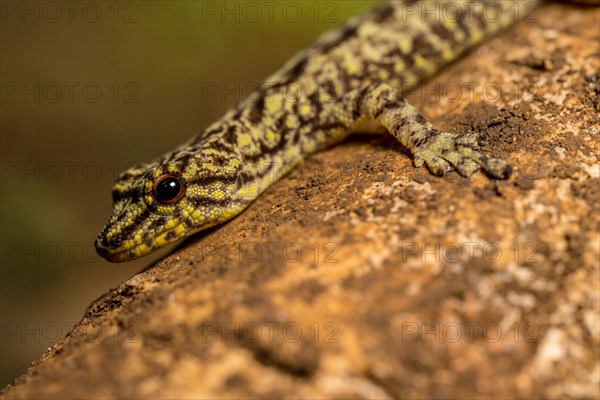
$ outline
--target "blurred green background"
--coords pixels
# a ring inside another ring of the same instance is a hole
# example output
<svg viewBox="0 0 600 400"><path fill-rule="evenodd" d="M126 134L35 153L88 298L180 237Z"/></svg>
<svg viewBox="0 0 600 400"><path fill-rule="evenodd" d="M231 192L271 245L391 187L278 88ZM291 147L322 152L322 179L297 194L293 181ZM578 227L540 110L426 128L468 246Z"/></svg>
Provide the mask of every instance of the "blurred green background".
<svg viewBox="0 0 600 400"><path fill-rule="evenodd" d="M141 270L166 252L128 263L114 265L98 258L93 248L94 240L111 210L110 190L116 175L130 164L150 160L177 146L215 120L300 49L311 43L320 33L343 23L350 16L361 12L375 1L303 2L126 1L66 2L6 1L0 2L1 154L1 325L0 384L2 388L20 374L51 345L65 336L93 300Z"/></svg>

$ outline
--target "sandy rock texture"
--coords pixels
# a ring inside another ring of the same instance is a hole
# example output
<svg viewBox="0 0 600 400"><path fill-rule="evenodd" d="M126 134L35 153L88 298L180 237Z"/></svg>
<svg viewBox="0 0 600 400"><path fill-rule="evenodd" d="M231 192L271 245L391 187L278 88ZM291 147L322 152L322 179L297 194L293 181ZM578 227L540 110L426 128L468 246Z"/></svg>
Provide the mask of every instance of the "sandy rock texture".
<svg viewBox="0 0 600 400"><path fill-rule="evenodd" d="M509 181L495 182L480 173L468 180L452 173L440 179L412 166L412 160L390 135L358 134L337 147L318 154L269 189L245 213L225 225L187 241L178 250L94 302L78 326L2 393L2 398L200 397L501 398L598 398L600 381L599 210L600 9L548 4L531 19L502 34L458 62L410 97L441 130L485 132L481 146L494 155L510 159L516 171Z"/></svg>

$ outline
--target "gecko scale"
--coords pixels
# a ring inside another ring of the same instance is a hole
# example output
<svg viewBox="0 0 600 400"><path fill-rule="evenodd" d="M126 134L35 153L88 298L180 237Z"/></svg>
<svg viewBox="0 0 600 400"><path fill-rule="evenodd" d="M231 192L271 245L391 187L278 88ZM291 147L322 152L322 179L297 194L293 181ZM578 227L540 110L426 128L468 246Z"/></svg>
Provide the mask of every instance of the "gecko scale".
<svg viewBox="0 0 600 400"><path fill-rule="evenodd" d="M178 148L151 162L128 169L121 174L113 188L114 211L95 243L97 252L109 261L118 262L136 258L209 227L222 223L239 214L270 185L311 154L342 140L368 122L376 122L400 141L414 156L415 167L426 165L433 174L440 175L453 168L467 177L481 168L494 178L505 179L511 175L510 164L479 152L475 135L440 133L405 100L403 88L412 87L431 76L470 48L524 16L525 6L514 1L478 0L423 2L413 0L384 2L366 14L323 36L314 44L298 54L273 75L253 94L229 111L219 120ZM538 1L526 1L530 8ZM436 7L443 12L430 12Z"/></svg>

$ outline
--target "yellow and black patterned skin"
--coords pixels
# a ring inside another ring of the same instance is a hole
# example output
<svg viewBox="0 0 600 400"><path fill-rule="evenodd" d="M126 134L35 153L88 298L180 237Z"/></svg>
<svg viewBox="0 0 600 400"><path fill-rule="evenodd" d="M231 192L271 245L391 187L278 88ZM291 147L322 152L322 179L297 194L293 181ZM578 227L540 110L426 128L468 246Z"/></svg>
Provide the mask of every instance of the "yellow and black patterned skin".
<svg viewBox="0 0 600 400"><path fill-rule="evenodd" d="M385 128L413 153L416 166L426 165L432 173L440 175L452 168L467 177L480 168L492 177L505 180L512 172L509 163L480 153L474 136L440 132L433 127L403 98L404 88L411 88L459 56L466 50L515 21L524 8L513 1L438 1L443 14L431 12L433 2L397 1L381 3L367 14L351 21L343 27L326 34L313 45L300 53L269 78L261 88L227 113L203 132L175 150L152 162L129 169L121 174L113 189L114 210L96 241L97 252L110 261L117 262L137 258L194 233L229 220L241 212L269 186L309 155L343 139L366 122L376 122ZM526 1L528 7L534 6L535 1Z"/></svg>

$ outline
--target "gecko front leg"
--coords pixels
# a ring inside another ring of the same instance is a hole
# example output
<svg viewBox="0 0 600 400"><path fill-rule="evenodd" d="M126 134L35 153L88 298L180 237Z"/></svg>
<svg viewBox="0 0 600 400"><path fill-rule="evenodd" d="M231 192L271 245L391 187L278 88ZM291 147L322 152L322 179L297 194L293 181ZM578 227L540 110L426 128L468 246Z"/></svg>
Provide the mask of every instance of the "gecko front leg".
<svg viewBox="0 0 600 400"><path fill-rule="evenodd" d="M505 179L511 175L512 167L504 160L493 158L481 152L478 148L477 138L475 134L453 134L439 131L428 122L417 111L396 89L385 83L375 83L351 92L334 107L339 107L339 111L328 113L346 122L350 121L355 124L362 120L375 120L384 127L406 147L414 156L414 162L417 167L426 164L430 171L439 176L454 168L462 175L468 177L481 168L494 178Z"/></svg>

